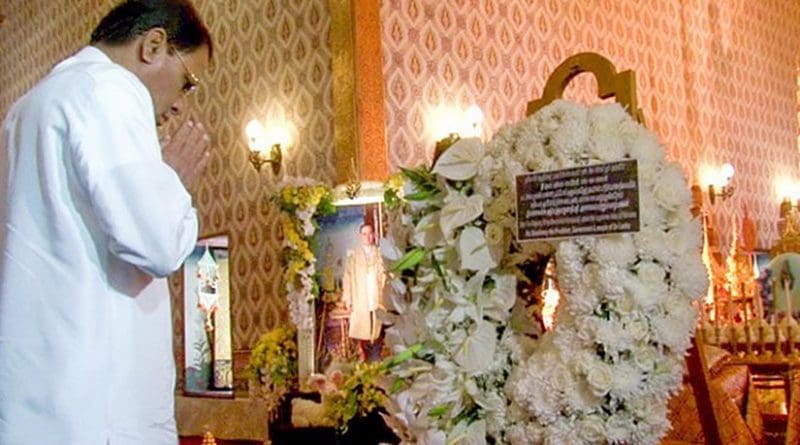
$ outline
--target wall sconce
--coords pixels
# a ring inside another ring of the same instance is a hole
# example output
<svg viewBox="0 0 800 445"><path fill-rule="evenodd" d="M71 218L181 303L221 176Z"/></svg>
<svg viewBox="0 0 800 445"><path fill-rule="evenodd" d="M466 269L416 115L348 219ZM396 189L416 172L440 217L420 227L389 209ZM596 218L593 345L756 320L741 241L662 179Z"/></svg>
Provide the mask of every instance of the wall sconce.
<svg viewBox="0 0 800 445"><path fill-rule="evenodd" d="M463 137L475 137L480 138L482 133L482 125L484 118L482 110L476 105L472 105L463 112L461 121L457 119L454 121L450 119L452 115L457 113L444 114L440 117L440 128L445 127L441 122L447 122L446 127L449 127L449 131L443 132L447 135L436 141L436 143L433 160L433 166L444 151L456 142ZM443 119L446 115L447 119Z"/></svg>
<svg viewBox="0 0 800 445"><path fill-rule="evenodd" d="M709 198L712 205L713 205L718 197L724 200L729 198L733 195L734 187L730 182L735 172L734 168L730 163L725 163L720 168L715 175L708 187Z"/></svg>
<svg viewBox="0 0 800 445"><path fill-rule="evenodd" d="M465 112L465 122L471 131L471 136L477 137L481 137L482 129L482 124L484 120L484 116L482 110L476 105L471 105Z"/></svg>
<svg viewBox="0 0 800 445"><path fill-rule="evenodd" d="M248 142L249 152L249 160L256 170L260 172L262 165L266 163L271 164L273 173L277 175L280 171L282 160L282 153L281 146L285 148L288 144L288 134L285 128L276 128L270 136L260 122L254 119L249 122L245 130Z"/></svg>
<svg viewBox="0 0 800 445"><path fill-rule="evenodd" d="M780 206L780 218L787 218L792 212L796 212L800 207L800 184L796 183L789 183L783 191L783 197Z"/></svg>

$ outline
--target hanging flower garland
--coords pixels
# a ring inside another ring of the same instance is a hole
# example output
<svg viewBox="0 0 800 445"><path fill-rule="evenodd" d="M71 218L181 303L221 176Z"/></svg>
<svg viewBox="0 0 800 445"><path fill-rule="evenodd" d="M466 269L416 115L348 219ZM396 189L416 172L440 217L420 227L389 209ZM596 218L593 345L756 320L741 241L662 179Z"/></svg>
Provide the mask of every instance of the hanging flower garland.
<svg viewBox="0 0 800 445"><path fill-rule="evenodd" d="M311 240L317 230L316 218L335 213L331 189L326 186L307 180L297 180L292 184L284 186L277 198L282 212L283 246L282 256L284 268L282 281L289 307L290 318L299 331L311 329L314 317L308 303L319 295L319 288L315 276L316 272L315 259L311 244Z"/></svg>
<svg viewBox="0 0 800 445"><path fill-rule="evenodd" d="M617 103L585 107L559 99L520 123L503 128L486 147L477 139L463 139L444 152L433 170L406 170L405 200L394 235L401 257L394 270L401 276L394 281L387 340L396 353L418 343L427 346L420 357L394 369L401 382L387 406L393 424L405 443L440 445L458 440L459 444L511 443L521 444L657 443L667 430L666 402L682 381L683 359L698 317L691 302L705 294L707 279L700 253L702 237L699 223L689 214L691 196L679 165L665 161L663 149L653 134L630 118ZM638 160L641 228L639 232L520 244L515 240L515 177L519 174L627 160ZM554 254L563 298L554 330L533 341L518 333L526 326L515 322L516 283L520 265L536 254Z"/></svg>

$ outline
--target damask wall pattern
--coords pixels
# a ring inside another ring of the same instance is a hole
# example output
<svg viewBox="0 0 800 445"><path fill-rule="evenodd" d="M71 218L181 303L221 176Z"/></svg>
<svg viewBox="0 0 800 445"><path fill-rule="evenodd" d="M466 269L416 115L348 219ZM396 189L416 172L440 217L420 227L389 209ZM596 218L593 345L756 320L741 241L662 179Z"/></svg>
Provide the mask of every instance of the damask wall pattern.
<svg viewBox="0 0 800 445"><path fill-rule="evenodd" d="M485 114L483 137L487 140L500 126L523 118L527 101L539 96L550 72L570 55L586 51L598 52L611 60L619 70L632 69L637 75L639 101L649 126L666 145L669 156L682 164L690 181L698 182L708 168L731 162L737 170L735 196L711 209L725 246L732 219L748 214L758 224L759 246L769 246L777 234L774 226L779 211L775 182L783 178L800 179L797 139L797 61L800 54L800 2L789 0L654 0L645 2L629 0L383 0L381 13L386 110L390 169L422 163L431 158L434 145L449 123L437 121L437 113L456 115L472 103L479 105ZM568 89L566 96L584 102L591 101L596 89L593 78L582 74Z"/></svg>
<svg viewBox="0 0 800 445"><path fill-rule="evenodd" d="M263 332L287 319L286 303L280 295L280 239L277 207L269 199L285 176L306 176L329 182L334 181L331 79L328 38L330 21L326 0L194 0L212 33L215 49L211 70L201 76L201 87L190 99L190 116L204 123L212 139L211 159L206 175L192 193L201 217L202 234L229 233L231 246L233 350L247 350ZM0 29L0 83L0 112L4 116L13 102L49 70L51 66L86 43L94 26L117 1L105 0L6 0L1 7L6 19ZM284 155L282 174L276 177L267 166L258 174L248 161L244 129L248 121L257 117L265 124L290 121L291 147ZM183 359L181 278L179 274L170 280L173 297L176 355L179 364Z"/></svg>

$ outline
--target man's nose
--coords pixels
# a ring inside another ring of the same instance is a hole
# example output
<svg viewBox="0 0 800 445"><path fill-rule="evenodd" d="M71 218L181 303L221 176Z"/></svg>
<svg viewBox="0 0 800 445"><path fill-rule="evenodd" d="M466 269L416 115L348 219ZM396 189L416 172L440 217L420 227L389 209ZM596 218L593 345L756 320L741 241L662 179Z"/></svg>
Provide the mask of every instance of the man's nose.
<svg viewBox="0 0 800 445"><path fill-rule="evenodd" d="M170 115L175 116L182 114L186 110L187 104L185 97L186 96L182 96L176 100L170 107L169 111Z"/></svg>

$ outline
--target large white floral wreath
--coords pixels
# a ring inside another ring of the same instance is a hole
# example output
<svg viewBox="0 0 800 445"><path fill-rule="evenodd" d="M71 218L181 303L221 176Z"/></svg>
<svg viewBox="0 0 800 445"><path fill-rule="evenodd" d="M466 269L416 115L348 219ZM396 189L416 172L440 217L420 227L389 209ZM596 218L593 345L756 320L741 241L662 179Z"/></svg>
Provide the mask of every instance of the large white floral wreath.
<svg viewBox="0 0 800 445"><path fill-rule="evenodd" d="M700 252L702 239L700 226L689 211L691 196L679 165L665 162L663 148L652 133L631 119L619 104L607 104L585 107L559 99L520 123L503 128L485 147L478 139L460 140L442 155L432 172L425 169L406 170L405 201L399 223L392 226L399 256L389 309L387 340L396 353L422 343L424 353L396 368L388 419L405 443L474 445L490 443L532 444L657 443L668 429L666 402L681 380L683 361L698 316L691 302L705 293L707 280ZM515 238L514 182L517 174L626 160L638 160L641 230L636 233L581 237L544 243L518 243ZM519 265L536 255L554 253L562 296L556 329L531 342L521 333L526 327L514 313Z"/></svg>

